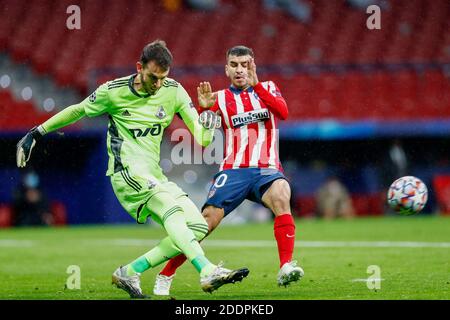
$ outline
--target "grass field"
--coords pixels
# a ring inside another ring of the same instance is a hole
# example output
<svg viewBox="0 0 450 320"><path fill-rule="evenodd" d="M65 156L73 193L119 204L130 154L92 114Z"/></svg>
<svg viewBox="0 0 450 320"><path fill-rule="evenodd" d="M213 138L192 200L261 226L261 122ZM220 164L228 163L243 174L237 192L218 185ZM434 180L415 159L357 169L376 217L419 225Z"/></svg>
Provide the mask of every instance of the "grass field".
<svg viewBox="0 0 450 320"><path fill-rule="evenodd" d="M188 262L180 268L174 281L171 293L174 299L386 299L450 299L450 217L412 217L363 218L352 221L341 221L297 220L297 243L295 255L305 271L305 277L299 282L287 288L277 286L278 257L271 223L239 226L221 226L203 244L208 257L214 262L225 261L227 268L247 266L251 274L241 283L224 286L211 295L202 292L199 286L198 275ZM59 228L33 228L0 230L0 299L128 299L127 294L111 286L111 274L118 265L129 262L146 251L165 235L158 226L90 226ZM78 265L81 271L81 290L64 289L68 275L66 271L69 265ZM366 269L372 264L380 267L380 289L369 290L365 281L370 275ZM155 276L162 266L142 274L142 285L144 292L151 294Z"/></svg>

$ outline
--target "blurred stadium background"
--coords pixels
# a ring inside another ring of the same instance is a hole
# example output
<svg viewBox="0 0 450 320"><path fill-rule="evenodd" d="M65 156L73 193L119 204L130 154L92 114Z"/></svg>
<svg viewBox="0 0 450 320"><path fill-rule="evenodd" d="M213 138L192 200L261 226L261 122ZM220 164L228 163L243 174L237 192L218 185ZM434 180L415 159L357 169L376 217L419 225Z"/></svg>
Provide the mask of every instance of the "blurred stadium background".
<svg viewBox="0 0 450 320"><path fill-rule="evenodd" d="M143 45L157 38L165 40L175 57L171 77L181 82L195 102L197 82L208 80L217 89L229 85L223 70L226 49L238 43L254 48L260 80L271 79L277 83L288 103L290 118L280 125L280 153L285 170L292 183L294 214L299 217L314 217L316 209L315 193L330 176L337 176L349 191L357 215L386 215L385 193L389 183L400 174L414 175L421 178L429 188L430 198L423 214L449 214L450 210L450 6L449 0L386 0L382 1L342 0L292 1L290 6L283 5L286 1L256 1L106 0L0 0L1 13L0 30L0 227L9 227L13 222L12 198L15 190L22 182L25 172L15 167L15 145L25 132L68 105L79 102L104 81L132 73ZM107 119L87 119L63 130L64 134L53 134L36 148L29 169L37 173L42 188L50 199L56 224L115 223L133 222L120 206L104 173L107 165L106 142ZM191 165L173 166L169 160L173 142L163 143L162 165L169 178L185 189L200 207L205 198L209 181L219 166ZM267 214L248 203L227 219L229 223L268 218ZM381 30L368 30L366 25L368 3L381 6ZM68 5L78 5L81 9L81 30L69 30L66 26ZM398 170L391 156L397 150L406 157ZM171 126L171 130L184 126L177 120Z"/></svg>

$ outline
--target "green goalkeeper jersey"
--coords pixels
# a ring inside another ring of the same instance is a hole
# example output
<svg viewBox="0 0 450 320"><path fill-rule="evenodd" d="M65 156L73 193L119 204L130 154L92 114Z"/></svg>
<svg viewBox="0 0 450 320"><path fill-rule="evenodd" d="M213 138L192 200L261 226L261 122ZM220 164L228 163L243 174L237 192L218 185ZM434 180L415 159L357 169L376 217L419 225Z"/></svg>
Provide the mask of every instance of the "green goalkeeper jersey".
<svg viewBox="0 0 450 320"><path fill-rule="evenodd" d="M134 174L145 176L149 174L162 182L167 181L159 165L160 157L160 147L164 131L171 123L175 115L179 114L195 138L197 142L204 146L208 145L212 141L214 130L206 130L198 121L198 114L186 90L176 81L169 78L165 79L162 86L154 95L144 94L135 90L133 84L136 74L113 80L102 85L81 103L70 107L90 117L94 117L103 114L108 114L109 122L107 137L107 146L109 158L107 174L109 176L126 168L130 168ZM56 115L41 126L48 132L71 123L80 118L79 114L74 116L67 110L66 114L60 116Z"/></svg>

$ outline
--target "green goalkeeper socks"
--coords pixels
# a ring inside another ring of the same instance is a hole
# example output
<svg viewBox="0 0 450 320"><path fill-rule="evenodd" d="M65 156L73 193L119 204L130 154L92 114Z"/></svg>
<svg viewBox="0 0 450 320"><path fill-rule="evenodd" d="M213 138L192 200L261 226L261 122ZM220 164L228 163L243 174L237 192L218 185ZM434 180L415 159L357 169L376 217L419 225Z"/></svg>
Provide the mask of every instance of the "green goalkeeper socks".
<svg viewBox="0 0 450 320"><path fill-rule="evenodd" d="M151 250L127 265L127 275L132 276L138 273L142 273L150 268L155 267L175 256L179 254L180 250L175 246L169 237L165 237L156 247ZM208 275L209 273L213 271L216 266L209 261L204 255L199 255L191 261L193 265L200 274L202 276Z"/></svg>
<svg viewBox="0 0 450 320"><path fill-rule="evenodd" d="M163 219L163 225L169 236L161 241L157 246L142 256L127 265L127 275L131 276L137 273L141 273L166 261L182 252L192 263L201 276L208 275L216 266L209 261L205 256L203 251L192 230L188 228L186 221L181 211L169 209L165 219Z"/></svg>
<svg viewBox="0 0 450 320"><path fill-rule="evenodd" d="M132 276L137 273L141 273L153 267L155 267L175 256L179 254L180 250L175 246L169 237L166 237L154 248L132 262L127 265L127 275Z"/></svg>
<svg viewBox="0 0 450 320"><path fill-rule="evenodd" d="M166 237L155 247L144 255L151 265L155 267L175 256L179 254L180 250L175 246L170 238Z"/></svg>
<svg viewBox="0 0 450 320"><path fill-rule="evenodd" d="M202 255L197 257L191 261L191 262L199 273L200 273L200 276L206 276L210 274L215 268L216 266L209 261L206 257Z"/></svg>
<svg viewBox="0 0 450 320"><path fill-rule="evenodd" d="M127 274L128 276L132 276L136 274L137 273L141 273L151 268L151 266L148 261L144 255L138 258L126 266L127 268Z"/></svg>

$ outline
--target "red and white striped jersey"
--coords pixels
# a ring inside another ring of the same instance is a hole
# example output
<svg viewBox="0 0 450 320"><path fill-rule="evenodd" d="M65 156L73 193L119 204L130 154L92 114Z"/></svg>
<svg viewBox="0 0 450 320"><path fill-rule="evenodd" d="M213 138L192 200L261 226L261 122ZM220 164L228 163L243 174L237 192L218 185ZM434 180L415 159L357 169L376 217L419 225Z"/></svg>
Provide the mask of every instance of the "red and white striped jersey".
<svg viewBox="0 0 450 320"><path fill-rule="evenodd" d="M272 81L259 82L255 87L251 87L245 90L236 89L232 85L227 89L218 91L216 102L211 110L215 111L220 110L222 117L222 124L226 135L224 153L224 159L220 166L220 171L229 169L244 168L274 168L282 171L282 167L279 159L278 150L278 141L277 118L283 119L287 118L287 105L278 88Z"/></svg>

